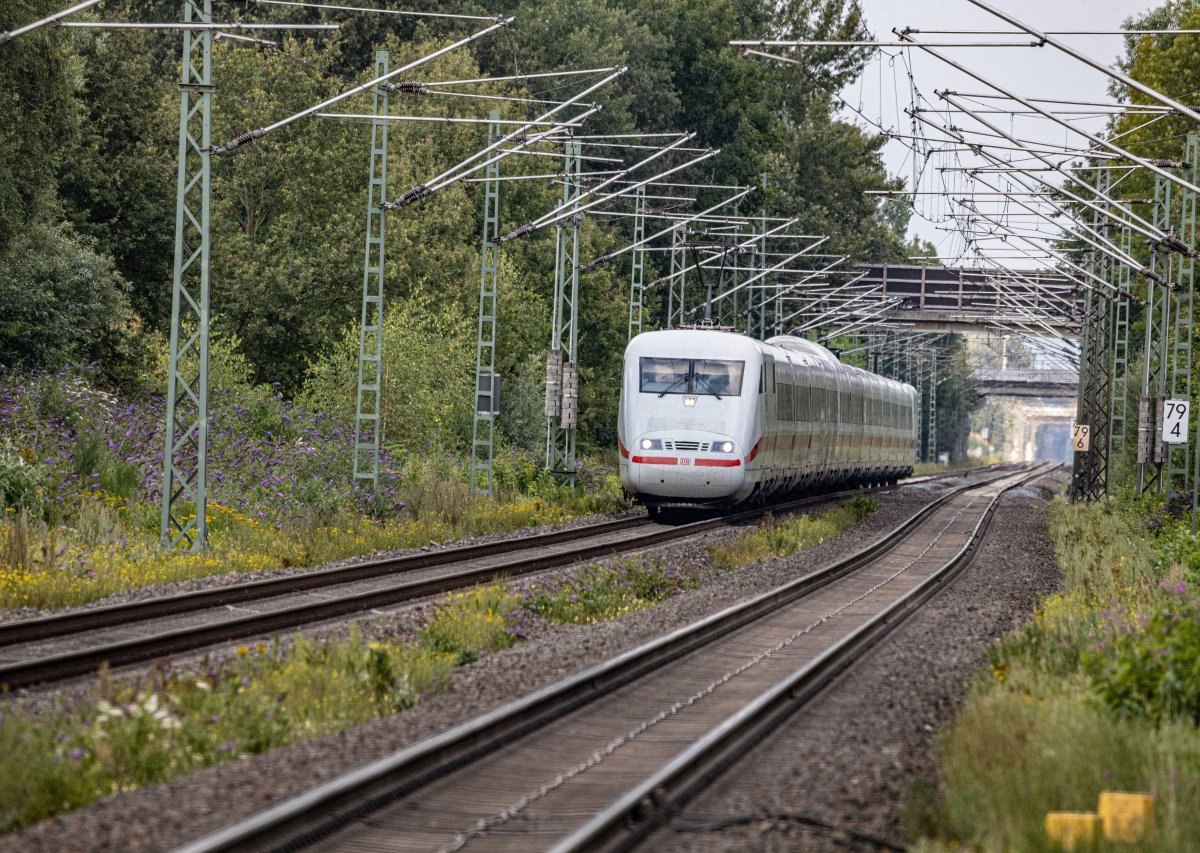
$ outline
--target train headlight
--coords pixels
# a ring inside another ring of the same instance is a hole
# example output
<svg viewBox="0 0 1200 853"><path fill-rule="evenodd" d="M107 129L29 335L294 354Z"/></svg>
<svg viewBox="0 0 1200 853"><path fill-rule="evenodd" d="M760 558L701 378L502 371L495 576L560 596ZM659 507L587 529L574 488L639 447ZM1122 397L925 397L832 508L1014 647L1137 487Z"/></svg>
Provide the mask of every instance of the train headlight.
<svg viewBox="0 0 1200 853"><path fill-rule="evenodd" d="M722 453L732 453L734 450L734 443L730 441L726 441L722 442L717 442L712 449Z"/></svg>
<svg viewBox="0 0 1200 853"><path fill-rule="evenodd" d="M683 396L683 403L685 407L694 407L696 404L697 398L694 396Z"/></svg>
<svg viewBox="0 0 1200 853"><path fill-rule="evenodd" d="M643 438L640 442L640 446L642 450L653 450L651 449L659 450L663 449L662 441L658 439Z"/></svg>

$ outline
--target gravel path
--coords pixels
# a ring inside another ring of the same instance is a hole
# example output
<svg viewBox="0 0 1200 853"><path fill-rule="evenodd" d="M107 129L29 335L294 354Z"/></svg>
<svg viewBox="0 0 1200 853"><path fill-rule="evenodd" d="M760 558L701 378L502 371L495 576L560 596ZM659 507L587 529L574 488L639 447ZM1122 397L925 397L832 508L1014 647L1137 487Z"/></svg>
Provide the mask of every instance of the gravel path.
<svg viewBox="0 0 1200 853"><path fill-rule="evenodd" d="M121 794L0 839L0 851L119 850L154 850L168 848L306 789L540 686L780 583L855 550L889 531L939 492L939 485L922 484L879 496L882 507L854 529L803 554L751 566L716 577L701 589L688 591L652 609L616 621L592 626L545 626L529 641L458 670L449 689L407 712L312 742L299 744L210 769L156 787ZM980 649L974 656L955 647L955 657L970 658L946 683L941 647L930 644L927 652L938 665L925 668L924 684L939 697L958 696L962 680L979 661L983 647L996 632L985 630L977 636ZM1018 584L1020 594L1014 597L1007 581L996 580L1000 630L1018 622L1030 608L1032 583ZM681 563L702 561L709 544L735 534L723 530L685 544L666 546L663 552ZM1041 492L1031 492L1022 497L1031 507L1023 520L1001 516L994 530L1015 522L1039 530ZM966 575L931 606L965 586ZM953 707L951 698L930 698L934 706ZM931 714L921 724L941 722L949 713Z"/></svg>

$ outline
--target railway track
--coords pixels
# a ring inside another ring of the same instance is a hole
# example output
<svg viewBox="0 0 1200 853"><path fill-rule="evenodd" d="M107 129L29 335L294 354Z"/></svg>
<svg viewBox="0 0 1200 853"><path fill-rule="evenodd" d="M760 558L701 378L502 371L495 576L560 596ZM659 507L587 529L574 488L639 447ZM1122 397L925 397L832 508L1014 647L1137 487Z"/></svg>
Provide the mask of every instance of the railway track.
<svg viewBox="0 0 1200 853"><path fill-rule="evenodd" d="M773 726L809 699L886 634L903 616L932 596L974 554L1001 493L1045 472L1044 468L996 477L948 492L892 533L857 554L637 648L386 757L179 849L181 853L280 848L456 850L460 848L586 850L627 847L718 774Z"/></svg>
<svg viewBox="0 0 1200 853"><path fill-rule="evenodd" d="M260 637L279 631L404 603L474 585L679 540L734 524L749 523L768 511L780 514L863 492L849 491L807 498L780 505L673 526L658 525L643 517L620 519L579 528L407 556L366 561L349 566L215 588L118 605L78 610L41 618L0 624L0 690L29 687L93 673L102 666L119 667L201 649L219 643Z"/></svg>

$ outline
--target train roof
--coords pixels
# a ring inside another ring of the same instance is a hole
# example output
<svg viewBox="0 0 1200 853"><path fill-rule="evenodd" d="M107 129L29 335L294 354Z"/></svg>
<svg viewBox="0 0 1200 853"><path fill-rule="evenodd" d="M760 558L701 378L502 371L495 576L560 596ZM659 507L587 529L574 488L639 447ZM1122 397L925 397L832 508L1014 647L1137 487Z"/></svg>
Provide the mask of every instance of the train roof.
<svg viewBox="0 0 1200 853"><path fill-rule="evenodd" d="M839 359L831 352L823 346L807 339L784 335L770 338L764 343L771 346L779 347L800 355L799 364L823 364L829 366L843 366Z"/></svg>

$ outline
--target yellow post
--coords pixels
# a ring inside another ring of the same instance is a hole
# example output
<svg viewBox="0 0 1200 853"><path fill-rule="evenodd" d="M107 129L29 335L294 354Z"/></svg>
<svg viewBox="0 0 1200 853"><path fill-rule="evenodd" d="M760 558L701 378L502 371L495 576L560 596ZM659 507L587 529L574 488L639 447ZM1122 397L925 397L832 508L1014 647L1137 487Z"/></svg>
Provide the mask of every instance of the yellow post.
<svg viewBox="0 0 1200 853"><path fill-rule="evenodd" d="M1067 851L1075 850L1078 845L1087 848L1091 847L1099 836L1101 826L1100 815L1092 812L1050 812L1046 815L1045 826L1048 837L1057 842Z"/></svg>
<svg viewBox="0 0 1200 853"><path fill-rule="evenodd" d="M1102 823L1104 836L1107 840L1127 843L1138 842L1149 836L1154 825L1154 798L1151 794L1124 792L1102 791L1099 796L1098 812Z"/></svg>

